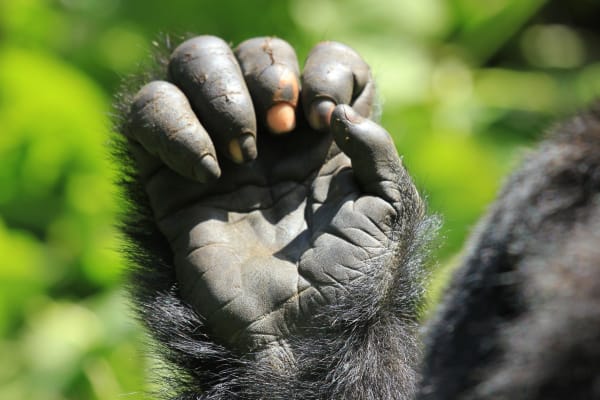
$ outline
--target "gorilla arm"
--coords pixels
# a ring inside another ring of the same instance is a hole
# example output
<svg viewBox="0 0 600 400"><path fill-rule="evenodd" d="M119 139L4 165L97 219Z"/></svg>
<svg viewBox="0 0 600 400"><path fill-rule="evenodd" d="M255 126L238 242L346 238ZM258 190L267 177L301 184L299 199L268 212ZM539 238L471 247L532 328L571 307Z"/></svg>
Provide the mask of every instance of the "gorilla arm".
<svg viewBox="0 0 600 400"><path fill-rule="evenodd" d="M600 269L600 111L599 104L556 127L542 144L525 159L524 163L508 180L488 214L481 222L469 244L463 264L458 270L436 317L430 325L423 365L423 380L418 399L592 399L600 396Z"/></svg>

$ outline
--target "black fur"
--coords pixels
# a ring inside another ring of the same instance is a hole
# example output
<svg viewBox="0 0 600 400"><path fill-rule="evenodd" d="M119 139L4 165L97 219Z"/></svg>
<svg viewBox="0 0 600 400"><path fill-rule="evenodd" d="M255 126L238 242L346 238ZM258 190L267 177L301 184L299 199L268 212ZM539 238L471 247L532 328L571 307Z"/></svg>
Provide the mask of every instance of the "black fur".
<svg viewBox="0 0 600 400"><path fill-rule="evenodd" d="M463 266L459 269L438 315L431 325L427 340L420 399L600 399L600 104L589 111L556 128L551 134L510 178L487 216L480 224L468 247Z"/></svg>

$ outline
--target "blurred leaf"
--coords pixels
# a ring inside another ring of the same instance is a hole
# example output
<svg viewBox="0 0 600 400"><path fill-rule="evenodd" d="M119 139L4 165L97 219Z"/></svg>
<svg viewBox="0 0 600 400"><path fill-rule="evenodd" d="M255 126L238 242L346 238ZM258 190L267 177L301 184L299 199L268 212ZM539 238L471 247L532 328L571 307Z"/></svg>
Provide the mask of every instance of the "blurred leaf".
<svg viewBox="0 0 600 400"><path fill-rule="evenodd" d="M102 283L116 280L120 260L113 254L116 247L115 234L111 224L116 208L114 204L115 197L105 145L109 123L106 112L107 103L101 91L83 75L59 61L41 52L27 51L3 46L0 50L0 118L3 122L3 134L0 139L0 181L11 189L0 196L0 212L5 216L8 226L29 230L46 243L48 260L46 267L52 269L56 280L64 279L62 274L73 273L64 267L75 267L80 262L84 267L83 271L93 282Z"/></svg>
<svg viewBox="0 0 600 400"><path fill-rule="evenodd" d="M480 101L489 107L496 107L510 109L518 109L541 112L549 112L555 109L558 96L558 87L554 79L548 74L541 72L525 72L496 69L487 69L478 72L475 84L475 91Z"/></svg>
<svg viewBox="0 0 600 400"><path fill-rule="evenodd" d="M484 63L521 28L523 24L535 14L544 4L547 0L490 0L486 1L472 0L452 0L451 3L459 21L458 32L455 38L456 42L467 50L471 59L478 64Z"/></svg>
<svg viewBox="0 0 600 400"><path fill-rule="evenodd" d="M581 65L585 58L585 53L584 46L581 39L575 31L566 26L553 24L555 25L535 25L527 29L522 37L522 46L524 55L531 64L537 67L550 68L573 68Z"/></svg>

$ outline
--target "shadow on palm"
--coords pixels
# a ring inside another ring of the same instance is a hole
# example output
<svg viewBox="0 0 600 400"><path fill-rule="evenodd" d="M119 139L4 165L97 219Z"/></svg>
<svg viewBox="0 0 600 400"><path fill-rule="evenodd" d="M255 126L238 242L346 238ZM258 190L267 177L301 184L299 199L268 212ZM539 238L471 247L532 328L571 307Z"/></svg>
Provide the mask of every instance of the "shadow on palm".
<svg viewBox="0 0 600 400"><path fill-rule="evenodd" d="M258 135L259 156L253 163L244 165L223 162L221 179L205 186L187 181L187 190L197 193L193 200L161 220L162 230L168 232L175 252L178 278L184 296L205 319L215 335L243 347L263 344L287 335L299 323L305 323L321 305L333 302L352 280L362 275L361 268L365 261L386 252L385 236L380 228L379 211L371 207L380 199L362 195L355 181L348 157L333 144L331 134L299 129L285 136ZM390 205L384 207L383 214L390 213Z"/></svg>

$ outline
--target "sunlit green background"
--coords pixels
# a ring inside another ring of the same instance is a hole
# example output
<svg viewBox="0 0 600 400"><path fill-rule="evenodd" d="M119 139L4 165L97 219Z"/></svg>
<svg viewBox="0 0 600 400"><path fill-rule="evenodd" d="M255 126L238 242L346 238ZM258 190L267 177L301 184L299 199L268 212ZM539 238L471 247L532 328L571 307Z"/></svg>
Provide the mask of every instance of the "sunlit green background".
<svg viewBox="0 0 600 400"><path fill-rule="evenodd" d="M141 399L148 388L152 362L144 356L144 337L128 309L123 291L124 259L118 254L119 236L114 226L119 204L106 145L111 126L111 100L122 79L132 73L148 55L159 32L170 32L176 37L190 32L218 34L234 44L254 35L277 35L292 42L302 60L314 42L330 38L351 44L368 60L378 80L383 108L382 124L393 134L406 163L434 210L445 217L439 276L444 276L474 223L494 195L504 174L517 163L519 150L532 144L550 121L574 111L600 94L600 2L593 0L389 0L160 1L151 0L0 0L0 399Z"/></svg>

